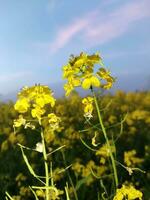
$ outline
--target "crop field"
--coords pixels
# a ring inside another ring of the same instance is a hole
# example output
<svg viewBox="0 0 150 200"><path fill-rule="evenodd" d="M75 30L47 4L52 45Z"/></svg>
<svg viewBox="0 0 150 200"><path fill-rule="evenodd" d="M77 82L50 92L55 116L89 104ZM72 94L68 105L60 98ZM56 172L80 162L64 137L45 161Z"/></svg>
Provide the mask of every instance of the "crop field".
<svg viewBox="0 0 150 200"><path fill-rule="evenodd" d="M104 67L101 58L98 54L89 55L82 53L78 56L72 56L63 68L63 78L67 80L64 86L66 93L66 97L55 99L51 90L47 86L37 85L30 87L24 87L18 94L18 98L16 102L0 103L0 199L15 200L53 200L57 199L68 200L133 200L150 199L150 103L150 91L136 92L125 92L120 90L113 94L103 91L110 89L117 80L111 76L110 72ZM83 98L75 91L76 87L80 87L84 90L89 91L89 95Z"/></svg>

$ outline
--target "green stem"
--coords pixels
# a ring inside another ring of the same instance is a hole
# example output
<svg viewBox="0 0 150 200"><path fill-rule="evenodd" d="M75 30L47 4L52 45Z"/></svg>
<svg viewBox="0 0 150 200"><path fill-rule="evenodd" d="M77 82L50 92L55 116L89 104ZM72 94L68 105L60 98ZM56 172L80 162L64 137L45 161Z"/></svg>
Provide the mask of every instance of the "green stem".
<svg viewBox="0 0 150 200"><path fill-rule="evenodd" d="M100 111L96 96L95 95L94 91L92 89L92 92L94 99L95 104L98 116L100 125L101 125L102 131L107 145L109 149L110 156L113 169L115 181L116 189L118 186L118 178L116 166L114 157L112 152L111 147L109 140L107 136L106 130L104 125L103 122Z"/></svg>
<svg viewBox="0 0 150 200"><path fill-rule="evenodd" d="M46 184L46 200L49 200L50 196L49 198L49 173L47 160L47 156L45 143L43 131L41 129L41 136L43 148L43 154L44 160L45 170Z"/></svg>
<svg viewBox="0 0 150 200"><path fill-rule="evenodd" d="M68 170L66 171L71 185L73 189L75 200L78 200L78 196L74 185L72 179ZM65 151L61 150L62 155L65 167L66 169L67 165L64 152Z"/></svg>
<svg viewBox="0 0 150 200"><path fill-rule="evenodd" d="M51 181L51 186L54 186L53 173L52 161L50 164L50 169Z"/></svg>

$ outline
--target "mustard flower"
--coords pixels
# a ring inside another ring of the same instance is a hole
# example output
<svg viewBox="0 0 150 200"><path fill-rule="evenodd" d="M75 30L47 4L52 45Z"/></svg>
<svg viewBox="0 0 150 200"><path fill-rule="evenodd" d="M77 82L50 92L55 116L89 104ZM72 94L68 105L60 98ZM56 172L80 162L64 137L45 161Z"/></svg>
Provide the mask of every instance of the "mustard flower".
<svg viewBox="0 0 150 200"><path fill-rule="evenodd" d="M29 102L27 98L22 98L18 100L17 101L14 107L15 109L16 110L20 112L18 113L23 113L27 112L29 107L30 107Z"/></svg>
<svg viewBox="0 0 150 200"><path fill-rule="evenodd" d="M68 96L72 91L76 87L81 87L86 90L91 88L96 87L98 88L101 87L105 89L110 89L112 86L115 79L111 76L110 77L110 72L100 66L103 66L102 60L99 54L98 53L91 55L89 55L85 53L82 53L78 56L74 56L72 55L67 64L63 68L63 78L67 80L67 82L64 86L64 88L66 92L66 96ZM96 73L95 65L99 65L99 67L98 71ZM101 84L101 82L103 79L106 83L105 84Z"/></svg>
<svg viewBox="0 0 150 200"><path fill-rule="evenodd" d="M124 152L124 160L125 164L129 167L135 167L137 165L141 164L144 160L144 159L137 157L136 154L137 153L136 150L133 149L133 150L128 151Z"/></svg>
<svg viewBox="0 0 150 200"><path fill-rule="evenodd" d="M52 108L55 104L55 100L53 96L52 95L52 91L47 87L49 86L36 85L35 86L29 87L24 87L18 95L18 99L15 105L14 106L15 110L16 110L20 113L25 113L29 111L31 114L33 118L38 118L36 119L40 120L42 116L45 112L46 111L45 108L46 105L50 105Z"/></svg>
<svg viewBox="0 0 150 200"><path fill-rule="evenodd" d="M31 114L33 118L38 118L36 119L41 120L42 115L45 113L45 110L39 106L37 106L31 110Z"/></svg>
<svg viewBox="0 0 150 200"><path fill-rule="evenodd" d="M141 192L133 187L133 186L130 185L130 186L123 185L119 190L118 188L115 196L113 199L114 200L125 200L123 199L130 200L136 200L134 199L142 200L142 196L143 196L142 192Z"/></svg>
<svg viewBox="0 0 150 200"><path fill-rule="evenodd" d="M84 116L88 118L91 118L92 117L93 107L93 101L94 101L93 97L85 97L87 98L83 98L82 103L84 106Z"/></svg>
<svg viewBox="0 0 150 200"><path fill-rule="evenodd" d="M18 95L18 99L14 107L15 107L15 111L16 110L20 113L24 113L28 111L31 108L36 106L42 108L49 103L52 108L55 104L55 100L53 96L52 95L52 91L47 87L49 86L35 85L35 86L29 87L24 87L20 93Z"/></svg>
<svg viewBox="0 0 150 200"><path fill-rule="evenodd" d="M57 117L54 113L50 113L49 115L48 113L48 120L51 127L51 128L56 129L59 127L60 119L61 118Z"/></svg>
<svg viewBox="0 0 150 200"><path fill-rule="evenodd" d="M23 115L19 115L19 118L14 120L14 122L13 127L16 128L21 127L19 126L24 126L25 129L29 128L34 129L35 129L35 125L34 125L29 122L28 123L26 119L24 119Z"/></svg>
<svg viewBox="0 0 150 200"><path fill-rule="evenodd" d="M19 127L26 124L26 120L24 119L22 115L19 115L19 118L15 120L14 121L14 127Z"/></svg>
<svg viewBox="0 0 150 200"><path fill-rule="evenodd" d="M89 87L99 87L100 85L100 81L97 77L92 75L91 73L90 75L89 75L83 80L82 84L82 88L86 90L89 89L91 88Z"/></svg>
<svg viewBox="0 0 150 200"><path fill-rule="evenodd" d="M110 157L110 150L107 144L106 143L102 145L96 152L96 156L100 156L100 162L101 164L105 164L108 157ZM111 148L111 152L114 153L116 152L115 146L113 144L111 140L110 143L111 146L109 147Z"/></svg>

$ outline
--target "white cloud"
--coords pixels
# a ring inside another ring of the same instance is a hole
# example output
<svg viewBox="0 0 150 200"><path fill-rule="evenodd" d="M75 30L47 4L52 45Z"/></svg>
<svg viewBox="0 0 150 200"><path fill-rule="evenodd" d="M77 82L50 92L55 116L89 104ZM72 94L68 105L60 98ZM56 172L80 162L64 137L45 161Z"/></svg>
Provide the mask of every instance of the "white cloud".
<svg viewBox="0 0 150 200"><path fill-rule="evenodd" d="M90 45L96 45L97 43L100 44L108 42L113 39L120 36L129 30L133 23L143 18L150 16L149 8L148 6L149 4L147 0L143 1L137 1L131 2L110 13L106 15L105 19L101 20L97 20L96 24L92 25L89 27L87 27L87 30L85 34L85 39L88 41L90 41Z"/></svg>
<svg viewBox="0 0 150 200"><path fill-rule="evenodd" d="M60 29L59 30L56 36L56 39L50 45L50 51L54 53L61 48L68 44L73 38L75 36L80 32L87 28L92 22L93 16L94 18L97 14L97 12L92 12L90 13L81 19L76 19L69 24L70 25L65 26Z"/></svg>
<svg viewBox="0 0 150 200"><path fill-rule="evenodd" d="M81 42L80 42L79 46L83 46L87 48L93 47L98 45L110 42L111 40L121 36L122 35L128 31L132 27L135 22L137 22L142 19L150 16L149 7L150 9L150 4L148 0L138 0L136 1L131 1L122 5L118 8L110 12L104 13L106 12L98 12L97 13L98 9L96 11L89 13L86 15L72 21L70 24L62 26L58 31L54 40L50 45L50 52L53 53L57 52L60 49L66 46L66 45L75 43L76 39L79 38Z"/></svg>

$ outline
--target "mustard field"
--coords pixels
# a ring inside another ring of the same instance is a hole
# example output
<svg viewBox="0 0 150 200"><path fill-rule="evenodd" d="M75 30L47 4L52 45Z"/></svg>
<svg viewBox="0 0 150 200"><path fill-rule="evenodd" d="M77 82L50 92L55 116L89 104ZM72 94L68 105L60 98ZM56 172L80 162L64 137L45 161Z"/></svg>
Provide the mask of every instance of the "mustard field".
<svg viewBox="0 0 150 200"><path fill-rule="evenodd" d="M102 92L111 88L116 80L103 65L101 58L98 54L89 55L82 53L79 56L71 57L67 65L63 67L63 78L68 81L64 86L66 93L66 97L55 99L51 90L47 86L37 85L30 87L24 87L18 94L18 98L16 102L0 103L0 195L1 199L12 200L54 200L58 199L67 200L150 200L150 96L150 91L136 92L128 92L118 91L114 94ZM76 87L80 87L85 90L89 90L89 95L83 98L75 91ZM99 64L99 68L94 67Z"/></svg>

